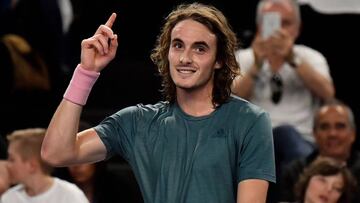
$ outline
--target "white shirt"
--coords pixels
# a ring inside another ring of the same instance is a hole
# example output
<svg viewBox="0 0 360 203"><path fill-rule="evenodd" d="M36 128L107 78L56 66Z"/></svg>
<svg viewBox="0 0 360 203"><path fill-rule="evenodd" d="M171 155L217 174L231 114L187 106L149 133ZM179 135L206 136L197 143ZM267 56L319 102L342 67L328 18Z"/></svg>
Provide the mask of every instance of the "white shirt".
<svg viewBox="0 0 360 203"><path fill-rule="evenodd" d="M263 108L269 112L272 122L273 127L286 124L292 125L303 135L306 140L313 142L312 130L313 116L314 112L318 106L320 100L312 94L310 90L306 87L301 79L296 72L293 67L286 63L284 63L278 72L282 79L283 87L282 96L280 101L277 105L271 100L272 91L270 85L270 81L273 74L269 65L268 62L265 62L259 73L258 78L255 83L252 95L249 100L253 103ZM318 72L326 78L332 81L329 70L328 64L324 56L317 51L303 45L295 45L293 50L295 54L305 61ZM236 51L236 56L240 66L242 74L248 71L254 63L254 57L252 48Z"/></svg>
<svg viewBox="0 0 360 203"><path fill-rule="evenodd" d="M52 186L46 191L42 193L35 196L29 196L26 192L24 186L21 184L15 186L11 188L7 191L1 196L1 203L89 203L89 202L85 195L75 184L56 178L54 178L54 182Z"/></svg>

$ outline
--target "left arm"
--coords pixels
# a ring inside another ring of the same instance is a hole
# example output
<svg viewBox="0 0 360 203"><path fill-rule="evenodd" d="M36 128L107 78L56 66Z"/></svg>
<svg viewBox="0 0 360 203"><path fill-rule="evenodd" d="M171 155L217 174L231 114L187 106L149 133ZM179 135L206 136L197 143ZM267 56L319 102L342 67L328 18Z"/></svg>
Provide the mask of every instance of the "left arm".
<svg viewBox="0 0 360 203"><path fill-rule="evenodd" d="M298 54L294 53L294 39L284 30L279 30L275 35L270 38L270 43L273 50L271 53L270 63L273 62L285 61L295 68L295 70L308 89L314 94L319 97L323 100L328 100L334 97L335 93L335 89L333 85L332 81L327 78L318 71L316 69L311 63L301 58Z"/></svg>
<svg viewBox="0 0 360 203"><path fill-rule="evenodd" d="M326 78L313 68L311 65L300 59L300 62L297 64L293 64L297 66L295 69L299 76L302 80L307 88L317 96L326 101L334 97L335 93L335 90L333 84L330 80Z"/></svg>
<svg viewBox="0 0 360 203"><path fill-rule="evenodd" d="M237 203L265 203L266 201L267 192L269 183L265 180L255 179L248 179L243 181L242 181L238 184L237 195Z"/></svg>

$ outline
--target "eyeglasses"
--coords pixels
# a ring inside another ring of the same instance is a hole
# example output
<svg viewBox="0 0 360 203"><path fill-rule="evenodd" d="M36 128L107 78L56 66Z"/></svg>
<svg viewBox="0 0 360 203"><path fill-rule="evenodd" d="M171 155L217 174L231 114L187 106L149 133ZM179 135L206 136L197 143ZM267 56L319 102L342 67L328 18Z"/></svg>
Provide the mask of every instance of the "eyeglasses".
<svg viewBox="0 0 360 203"><path fill-rule="evenodd" d="M283 82L281 76L277 73L276 73L271 77L270 84L270 85L272 93L271 99L274 104L278 104L280 101L282 97L283 91Z"/></svg>

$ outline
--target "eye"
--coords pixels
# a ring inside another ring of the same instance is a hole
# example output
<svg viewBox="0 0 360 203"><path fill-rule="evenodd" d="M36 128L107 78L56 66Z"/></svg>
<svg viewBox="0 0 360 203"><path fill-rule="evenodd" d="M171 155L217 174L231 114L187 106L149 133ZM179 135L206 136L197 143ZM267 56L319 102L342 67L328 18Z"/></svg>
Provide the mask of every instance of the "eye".
<svg viewBox="0 0 360 203"><path fill-rule="evenodd" d="M341 193L343 192L343 188L341 187L334 187L333 190L338 192Z"/></svg>
<svg viewBox="0 0 360 203"><path fill-rule="evenodd" d="M194 50L198 53L202 53L206 52L207 48L205 47L207 46L199 45L197 46L196 46Z"/></svg>
<svg viewBox="0 0 360 203"><path fill-rule="evenodd" d="M321 123L319 126L319 128L320 130L325 131L330 129L330 125L327 123Z"/></svg>
<svg viewBox="0 0 360 203"><path fill-rule="evenodd" d="M182 43L176 41L172 43L172 47L176 49L181 49L183 47Z"/></svg>
<svg viewBox="0 0 360 203"><path fill-rule="evenodd" d="M336 122L335 127L337 130L342 130L346 129L347 125L344 123L337 123Z"/></svg>

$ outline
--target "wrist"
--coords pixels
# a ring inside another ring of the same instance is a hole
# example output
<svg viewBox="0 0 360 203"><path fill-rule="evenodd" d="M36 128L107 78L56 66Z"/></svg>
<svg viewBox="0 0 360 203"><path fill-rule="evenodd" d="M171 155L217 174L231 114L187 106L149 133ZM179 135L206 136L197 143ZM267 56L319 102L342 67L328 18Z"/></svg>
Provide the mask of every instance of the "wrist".
<svg viewBox="0 0 360 203"><path fill-rule="evenodd" d="M259 57L255 52L255 51L253 52L254 56L254 65L258 71L259 70L262 68L263 64L263 62L264 60Z"/></svg>
<svg viewBox="0 0 360 203"><path fill-rule="evenodd" d="M99 72L91 71L84 69L80 63L76 68L73 74L72 78L66 91L63 97L67 100L71 102L82 106L86 104L88 97L93 86L98 78L100 74Z"/></svg>

